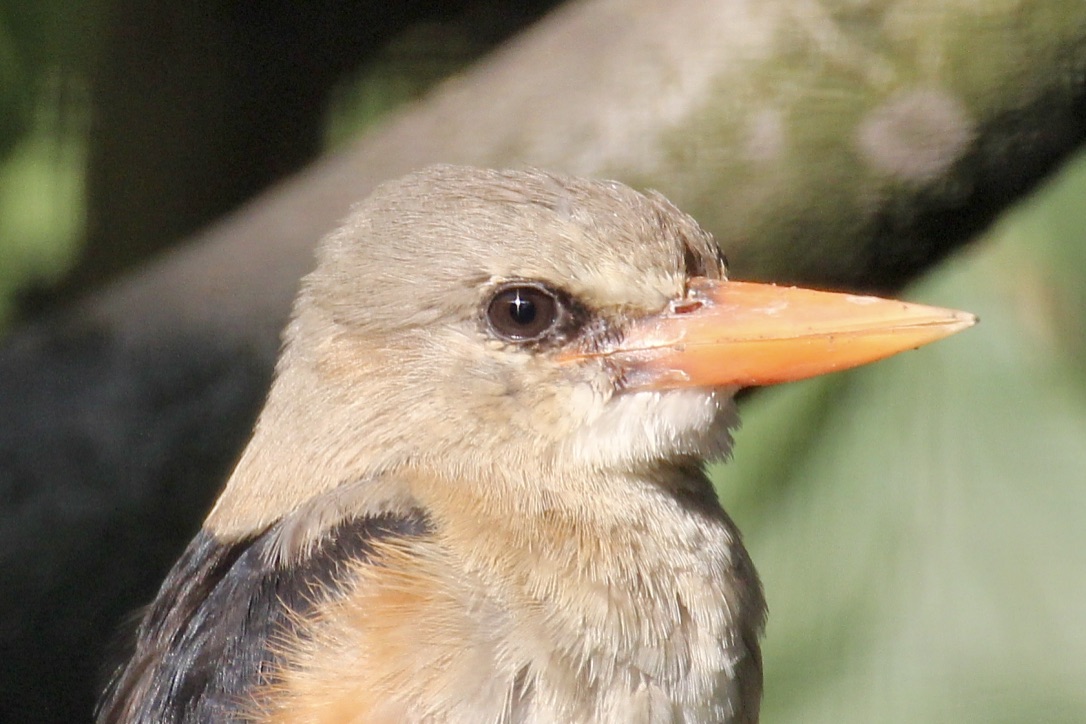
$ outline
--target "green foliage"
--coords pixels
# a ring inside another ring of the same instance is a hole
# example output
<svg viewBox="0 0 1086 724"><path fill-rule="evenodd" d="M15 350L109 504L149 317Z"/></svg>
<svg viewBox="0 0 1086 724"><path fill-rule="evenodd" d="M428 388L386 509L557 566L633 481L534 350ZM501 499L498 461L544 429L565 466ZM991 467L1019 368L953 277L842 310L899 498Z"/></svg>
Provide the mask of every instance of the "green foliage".
<svg viewBox="0 0 1086 724"><path fill-rule="evenodd" d="M764 579L772 613L766 642L767 722L1072 722L1086 717L1086 524L1086 377L1082 361L1086 318L1083 271L1086 267L1086 160L1084 156L1031 202L1011 214L968 253L958 257L907 294L910 299L977 312L982 324L946 341L854 372L764 391L746 404L733 462L715 471L723 499L738 520Z"/></svg>
<svg viewBox="0 0 1086 724"><path fill-rule="evenodd" d="M82 236L84 225L84 156L88 107L85 91L90 65L99 40L98 23L103 19L99 0L71 3L60 0L8 0L0 5L0 331L11 312L13 295L27 286L56 279L68 264Z"/></svg>
<svg viewBox="0 0 1086 724"><path fill-rule="evenodd" d="M36 282L45 283L58 279L73 257L84 229L84 165L85 139L79 128L72 128L60 116L60 109L54 97L43 98L30 131L14 142L7 156L0 164L0 330L11 311L12 299L16 292Z"/></svg>

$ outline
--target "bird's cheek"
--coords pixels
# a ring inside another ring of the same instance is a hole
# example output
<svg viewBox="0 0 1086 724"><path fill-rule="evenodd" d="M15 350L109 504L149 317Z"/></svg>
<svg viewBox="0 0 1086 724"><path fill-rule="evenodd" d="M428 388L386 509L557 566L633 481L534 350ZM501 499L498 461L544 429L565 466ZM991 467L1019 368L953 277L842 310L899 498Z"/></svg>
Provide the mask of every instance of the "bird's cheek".
<svg viewBox="0 0 1086 724"><path fill-rule="evenodd" d="M567 394L563 404L566 410L570 430L595 422L605 412L607 404L613 396L614 388L604 374L596 374L594 378L578 381L569 385Z"/></svg>
<svg viewBox="0 0 1086 724"><path fill-rule="evenodd" d="M713 390L688 388L683 390L625 392L616 394L596 407L569 436L565 450L578 464L596 467L622 467L638 462L663 459L676 455L691 455L714 458L727 454L731 440L729 431L736 421L730 393Z"/></svg>

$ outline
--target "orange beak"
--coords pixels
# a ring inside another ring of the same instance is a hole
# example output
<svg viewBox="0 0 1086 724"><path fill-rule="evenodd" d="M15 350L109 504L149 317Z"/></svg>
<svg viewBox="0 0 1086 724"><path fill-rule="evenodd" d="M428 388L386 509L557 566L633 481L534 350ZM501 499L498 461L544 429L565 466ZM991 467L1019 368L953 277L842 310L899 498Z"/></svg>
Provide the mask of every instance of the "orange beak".
<svg viewBox="0 0 1086 724"><path fill-rule="evenodd" d="M660 389L765 385L801 379L865 364L941 339L973 325L977 320L973 314L879 298L771 285L699 278L691 280L688 295L661 313L637 320L621 341L608 348L566 353L565 359L603 358L618 367L628 389Z"/></svg>

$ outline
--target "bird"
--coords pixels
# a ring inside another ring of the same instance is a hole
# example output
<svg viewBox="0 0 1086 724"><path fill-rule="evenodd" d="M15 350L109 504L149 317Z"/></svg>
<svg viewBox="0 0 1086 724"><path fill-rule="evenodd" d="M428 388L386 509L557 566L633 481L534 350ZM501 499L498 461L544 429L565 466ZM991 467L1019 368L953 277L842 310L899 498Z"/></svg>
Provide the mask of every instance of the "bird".
<svg viewBox="0 0 1086 724"><path fill-rule="evenodd" d="M439 164L382 184L318 245L316 267L301 283L270 389L248 444L211 511L143 614L129 658L116 668L97 708L98 722L757 722L762 694L761 639L766 618L766 602L754 565L705 472L706 463L728 457L737 420L734 396L739 388L790 381L863 364L946 337L975 323L968 313L879 298L727 279L726 259L711 235L659 193L533 169L497 170Z"/></svg>

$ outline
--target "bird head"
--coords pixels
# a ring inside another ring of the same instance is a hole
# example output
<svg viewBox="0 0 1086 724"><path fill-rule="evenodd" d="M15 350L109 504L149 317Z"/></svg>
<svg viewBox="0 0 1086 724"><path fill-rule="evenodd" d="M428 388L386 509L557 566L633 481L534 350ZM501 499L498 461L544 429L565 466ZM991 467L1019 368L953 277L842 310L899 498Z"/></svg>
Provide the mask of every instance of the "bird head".
<svg viewBox="0 0 1086 724"><path fill-rule="evenodd" d="M304 280L268 402L235 478L254 470L269 489L264 517L297 504L297 499L400 469L438 471L447 479L485 481L529 495L547 479L576 478L727 455L734 418L732 396L739 387L801 378L860 364L932 341L972 324L971 315L874 298L727 281L724 258L711 236L659 194L641 194L619 183L577 179L536 171L494 171L440 165L381 186L319 249L317 268Z"/></svg>

